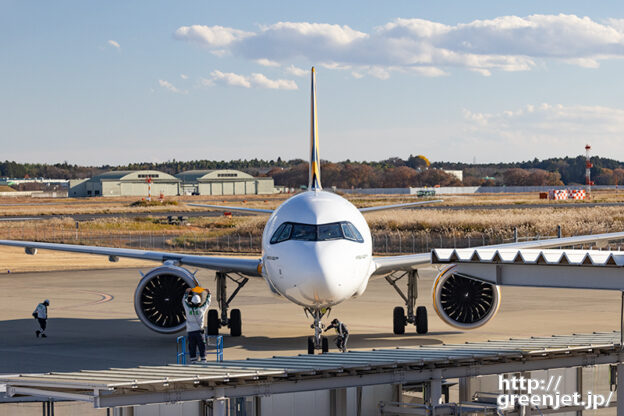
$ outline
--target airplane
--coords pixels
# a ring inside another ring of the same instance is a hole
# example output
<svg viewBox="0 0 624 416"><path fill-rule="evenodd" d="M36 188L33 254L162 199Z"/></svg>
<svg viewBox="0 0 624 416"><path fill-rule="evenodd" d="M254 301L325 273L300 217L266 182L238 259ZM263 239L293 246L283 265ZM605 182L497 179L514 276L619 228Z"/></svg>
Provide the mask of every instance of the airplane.
<svg viewBox="0 0 624 416"><path fill-rule="evenodd" d="M405 304L393 309L393 333L403 334L408 323L414 325L417 333L423 334L428 332L427 309L423 306L416 307L418 268L431 264L431 253L378 257L373 257L371 232L363 214L374 211L414 207L426 203L434 203L438 200L359 208L341 196L322 189L317 127L316 74L313 66L311 73L310 144L309 177L307 190L291 197L274 210L201 204L189 205L226 211L250 212L270 215L263 232L261 258L241 258L209 256L118 248L6 240L0 240L0 245L23 247L27 254L35 255L38 249L56 250L108 256L111 262L117 262L121 257L157 261L163 264L142 275L134 294L135 310L140 321L150 329L163 334L172 334L185 329L185 316L181 302L185 289L200 284L188 266L216 270L216 298L219 310L209 309L207 319L207 334L216 336L221 328L228 327L232 337L243 333L240 309L230 309L230 304L250 278L263 278L272 292L300 306L313 321L314 334L308 338L308 353L328 352L328 340L322 334L324 326L321 320L330 313L332 307L364 293L370 278L385 278L399 294ZM456 274L452 265L439 272L433 286L434 308L439 317L448 324L463 330L480 327L493 318L500 306L501 294L497 285ZM552 248L624 239L624 232L494 245L487 248ZM228 280L237 286L231 295L227 294ZM407 279L407 290L403 290L397 282Z"/></svg>

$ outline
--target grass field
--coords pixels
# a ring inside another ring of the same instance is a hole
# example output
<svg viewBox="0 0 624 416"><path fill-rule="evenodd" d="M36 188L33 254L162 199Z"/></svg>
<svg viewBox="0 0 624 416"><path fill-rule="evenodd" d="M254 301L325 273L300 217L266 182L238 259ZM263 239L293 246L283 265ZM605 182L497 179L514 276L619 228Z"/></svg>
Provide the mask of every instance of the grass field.
<svg viewBox="0 0 624 416"><path fill-rule="evenodd" d="M270 209L274 209L293 194L277 194L271 195L223 196L186 196L165 198L165 203L161 204L157 202L146 203L136 197L58 198L0 197L0 216L18 215L23 216L85 214L112 213L132 213L176 211L203 211L203 208L191 207L185 203L207 203L221 205L231 205ZM555 203L563 206L572 203L609 202L624 202L624 190L610 190L608 191L597 191L592 194L592 198L584 201L552 201L539 199L539 193L446 195L434 199L444 199L443 206L531 204L545 205ZM419 201L423 199L408 195L357 195L343 195L357 206L361 207Z"/></svg>
<svg viewBox="0 0 624 416"><path fill-rule="evenodd" d="M561 225L563 236L620 231L624 230L624 207L567 207L563 201L554 207L525 208L453 210L444 208L424 210L417 209L384 211L365 214L376 242L375 253L404 253L424 251L436 246L471 246L481 244L494 244L510 240L516 231L520 237L555 236L557 225ZM235 212L233 217L192 217L180 224L170 224L162 217L112 217L80 222L78 231L72 218L60 218L35 221L0 221L0 239L13 239L165 250L176 250L202 252L259 253L263 228L268 216L237 216ZM39 215L48 213L129 212L182 211L196 209L185 205L187 201L274 208L288 196L276 195L268 199L259 196L220 198L177 197L177 205L142 207L131 207L136 198L53 199L45 200L2 198L0 204L30 204L26 205L0 205L2 215ZM102 259L92 262L90 257L78 256L58 266L58 252L47 261L42 257L19 256L15 263L12 255L0 257L0 271L26 262L24 267L41 267L44 271L53 267L70 268L119 266ZM546 204L532 194L498 195L478 195L445 197L444 205ZM357 206L370 206L406 202L416 200L407 196L368 196L358 195L350 197ZM594 195L594 200L614 202L621 200L618 192L601 192Z"/></svg>

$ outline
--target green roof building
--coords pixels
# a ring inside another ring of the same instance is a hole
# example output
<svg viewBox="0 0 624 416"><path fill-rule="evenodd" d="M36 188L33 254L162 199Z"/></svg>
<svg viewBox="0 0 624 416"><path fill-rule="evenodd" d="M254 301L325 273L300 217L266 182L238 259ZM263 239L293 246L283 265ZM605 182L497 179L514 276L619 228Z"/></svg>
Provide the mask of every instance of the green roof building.
<svg viewBox="0 0 624 416"><path fill-rule="evenodd" d="M138 171L111 171L88 179L74 180L70 180L68 196L73 197L108 196L135 196L148 197L148 188L151 188L151 196L157 199L161 194L164 196L176 196L180 194L180 187L181 181L174 176L163 172L152 170L142 170Z"/></svg>
<svg viewBox="0 0 624 416"><path fill-rule="evenodd" d="M254 177L244 172L236 170L225 169L223 170L193 170L179 173L176 176L181 182L182 193L188 195L235 195L258 194L272 194L275 192L273 179L269 177Z"/></svg>

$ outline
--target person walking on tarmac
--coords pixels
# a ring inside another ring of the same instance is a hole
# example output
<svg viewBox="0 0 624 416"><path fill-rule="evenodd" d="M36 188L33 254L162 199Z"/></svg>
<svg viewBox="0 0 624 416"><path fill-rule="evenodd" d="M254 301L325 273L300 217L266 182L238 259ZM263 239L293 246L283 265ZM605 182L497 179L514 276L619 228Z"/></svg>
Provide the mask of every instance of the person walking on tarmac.
<svg viewBox="0 0 624 416"><path fill-rule="evenodd" d="M341 322L337 319L333 319L331 323L324 331L325 332L333 328L336 330L337 336L335 341L336 345L341 352L347 352L347 343L349 335L348 329L345 324Z"/></svg>
<svg viewBox="0 0 624 416"><path fill-rule="evenodd" d="M197 361L196 354L199 349L199 359L205 362L206 356L206 348L203 336L203 331L206 312L210 304L210 290L196 286L194 289L187 288L183 297L182 302L186 316L186 328L189 345L190 361L192 362Z"/></svg>
<svg viewBox="0 0 624 416"><path fill-rule="evenodd" d="M35 331L37 338L41 336L42 338L46 338L47 336L45 332L47 324L47 319L48 315L47 312L47 308L50 303L47 299L38 304L35 310L32 315L39 323L40 329Z"/></svg>

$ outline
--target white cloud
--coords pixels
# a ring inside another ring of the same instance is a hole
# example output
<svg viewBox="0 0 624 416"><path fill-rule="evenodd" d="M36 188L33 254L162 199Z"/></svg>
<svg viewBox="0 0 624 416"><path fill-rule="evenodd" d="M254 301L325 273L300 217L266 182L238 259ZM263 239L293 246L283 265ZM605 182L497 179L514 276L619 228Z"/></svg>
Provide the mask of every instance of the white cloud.
<svg viewBox="0 0 624 416"><path fill-rule="evenodd" d="M381 67L377 66L371 68L367 73L376 78L384 80L390 78L390 74L388 71Z"/></svg>
<svg viewBox="0 0 624 416"><path fill-rule="evenodd" d="M598 144L603 152L624 146L624 109L601 106L567 105L542 103L538 105L527 105L521 108L492 113L473 112L469 110L463 110L465 123L464 140L481 143L480 148L485 149L491 154L495 153L495 149L500 149L502 155L509 155L508 159L531 158L537 155L546 156L581 153L583 147L587 142Z"/></svg>
<svg viewBox="0 0 624 416"><path fill-rule="evenodd" d="M273 61L272 61L268 59L262 58L255 61L260 65L268 67L279 67L280 65L280 63Z"/></svg>
<svg viewBox="0 0 624 416"><path fill-rule="evenodd" d="M308 76L310 73L310 71L297 67L291 64L286 69L287 73L295 76L300 77Z"/></svg>
<svg viewBox="0 0 624 416"><path fill-rule="evenodd" d="M220 71L216 70L211 73L213 83L214 82L224 85L242 87L247 88L251 88L251 84L248 77L247 77L233 73L224 73Z"/></svg>
<svg viewBox="0 0 624 416"><path fill-rule="evenodd" d="M295 82L291 80L280 79L274 80L268 79L265 75L258 73L253 73L250 78L252 84L261 88L274 89L296 90L298 88Z"/></svg>
<svg viewBox="0 0 624 416"><path fill-rule="evenodd" d="M216 70L210 73L211 78L207 79L202 79L202 85L207 86L212 86L217 84L222 85L249 88L280 89L287 90L296 90L298 87L294 81L282 79L272 80L268 78L264 75L259 73L254 73L249 76L240 75L235 73L226 73Z"/></svg>
<svg viewBox="0 0 624 416"><path fill-rule="evenodd" d="M114 40L109 40L108 39L107 44L115 48L120 49L120 44Z"/></svg>
<svg viewBox="0 0 624 416"><path fill-rule="evenodd" d="M181 73L180 76L181 79L186 80L189 78L188 75Z"/></svg>
<svg viewBox="0 0 624 416"><path fill-rule="evenodd" d="M174 33L174 38L184 40L193 41L208 46L222 48L254 34L240 30L219 26L211 26L193 25L191 26L183 26L177 29Z"/></svg>
<svg viewBox="0 0 624 416"><path fill-rule="evenodd" d="M588 68L597 68L604 59L624 58L624 19L609 19L599 23L587 17L560 14L554 15L506 16L451 25L420 19L397 19L372 29L368 33L343 25L307 22L281 22L261 27L253 32L218 26L183 26L173 34L177 39L199 42L213 53L229 54L258 62L274 64L286 64L295 59L304 60L334 69L348 69L357 73L386 78L394 71L413 72L427 76L445 76L451 68L463 68L488 76L494 71L529 71L543 62L553 60Z"/></svg>
<svg viewBox="0 0 624 416"><path fill-rule="evenodd" d="M179 89L169 82L165 80L158 80L159 85L169 91L174 93L181 94L185 94L188 92Z"/></svg>

